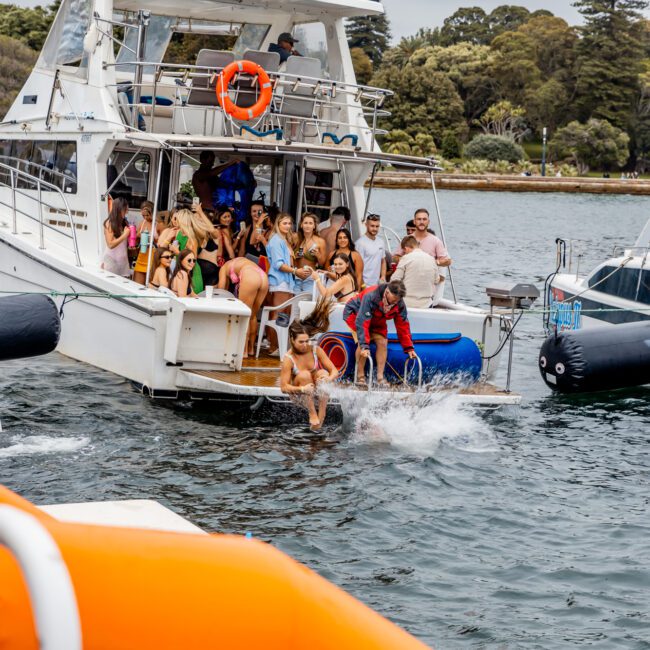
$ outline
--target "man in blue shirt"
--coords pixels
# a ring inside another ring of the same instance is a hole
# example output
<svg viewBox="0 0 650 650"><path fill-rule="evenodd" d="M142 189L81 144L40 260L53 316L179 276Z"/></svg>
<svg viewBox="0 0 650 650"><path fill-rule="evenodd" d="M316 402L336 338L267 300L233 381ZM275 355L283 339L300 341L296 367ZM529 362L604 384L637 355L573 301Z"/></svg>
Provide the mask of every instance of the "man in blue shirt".
<svg viewBox="0 0 650 650"><path fill-rule="evenodd" d="M300 42L291 35L292 34L284 32L279 35L277 43L273 43L269 45L268 50L270 52L277 52L280 56L281 63L285 63L290 56L302 56L298 51L294 49L294 43Z"/></svg>

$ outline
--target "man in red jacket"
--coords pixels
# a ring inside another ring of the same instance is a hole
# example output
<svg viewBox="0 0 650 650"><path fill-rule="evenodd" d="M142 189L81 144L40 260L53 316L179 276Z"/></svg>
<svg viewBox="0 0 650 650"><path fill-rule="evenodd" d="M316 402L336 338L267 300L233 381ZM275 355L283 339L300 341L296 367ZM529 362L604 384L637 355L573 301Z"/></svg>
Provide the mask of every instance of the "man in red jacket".
<svg viewBox="0 0 650 650"><path fill-rule="evenodd" d="M358 345L356 353L357 367L357 384L365 385L365 369L366 359L370 357L370 342L374 341L376 346L377 381L380 386L388 386L384 376L387 354L387 321L393 318L399 341L405 353L412 359L416 356L412 341L406 306L403 300L406 290L402 281L393 281L387 284L380 284L366 288L346 304L343 314L343 318L350 329Z"/></svg>

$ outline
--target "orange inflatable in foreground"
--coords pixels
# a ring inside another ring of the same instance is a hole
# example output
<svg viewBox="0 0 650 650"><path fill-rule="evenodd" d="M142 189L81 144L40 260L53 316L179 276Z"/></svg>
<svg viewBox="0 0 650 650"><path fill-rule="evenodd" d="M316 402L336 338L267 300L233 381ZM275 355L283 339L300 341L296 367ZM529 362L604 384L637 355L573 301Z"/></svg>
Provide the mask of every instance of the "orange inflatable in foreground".
<svg viewBox="0 0 650 650"><path fill-rule="evenodd" d="M56 541L72 580L80 617L83 648L87 650L225 648L272 650L378 649L421 649L427 647L329 582L265 543L236 536L187 534L122 528L61 523L0 485L0 502L34 515ZM37 650L38 645L29 595L21 569L8 549L0 545L0 649Z"/></svg>

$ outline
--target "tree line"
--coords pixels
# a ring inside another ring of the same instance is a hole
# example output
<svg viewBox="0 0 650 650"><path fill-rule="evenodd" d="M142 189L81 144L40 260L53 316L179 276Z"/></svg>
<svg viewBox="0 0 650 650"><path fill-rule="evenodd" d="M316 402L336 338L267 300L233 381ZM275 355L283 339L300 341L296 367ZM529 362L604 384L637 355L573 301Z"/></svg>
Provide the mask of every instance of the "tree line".
<svg viewBox="0 0 650 650"><path fill-rule="evenodd" d="M392 114L380 124L388 132L381 143L389 151L426 155L436 153L450 159L465 157L508 160L524 153L517 145L528 140L540 141L543 127L548 128L551 156L558 160L570 160L583 174L591 168L606 170L624 167L644 171L650 168L650 22L642 17L648 0L578 0L573 3L582 15L585 23L575 27L546 10L532 11L516 5L503 5L488 13L479 7L462 8L446 18L441 28L421 28L416 34L403 38L395 47L388 47L391 29L385 16L356 18L348 22L348 37L359 82L391 89L396 93L384 105Z"/></svg>

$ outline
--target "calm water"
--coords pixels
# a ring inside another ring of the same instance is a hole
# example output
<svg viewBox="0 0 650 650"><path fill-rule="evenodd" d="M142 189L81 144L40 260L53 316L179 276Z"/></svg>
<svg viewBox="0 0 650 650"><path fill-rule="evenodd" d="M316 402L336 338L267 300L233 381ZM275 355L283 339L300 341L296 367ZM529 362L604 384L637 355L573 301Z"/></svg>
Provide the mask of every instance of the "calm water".
<svg viewBox="0 0 650 650"><path fill-rule="evenodd" d="M443 400L412 412L390 405L356 404L365 424L380 420L390 439L378 443L360 427L331 425L318 435L268 417L255 421L183 404L156 404L137 395L126 381L57 355L6 364L0 371L0 475L2 482L38 503L145 497L159 500L211 531L250 532L293 555L428 643L441 648L650 648L650 391L642 389L594 397L568 398L553 396L539 378L535 359L543 336L538 314L523 319L516 347L513 388L525 395L521 408L486 416L460 409ZM509 278L541 284L554 265L554 237L586 239L585 269L608 256L614 242L632 242L650 214L648 198L446 192L440 196L459 294L474 304L485 305L484 288L490 281ZM431 205L428 191L375 191L372 207L398 228L419 205Z"/></svg>

